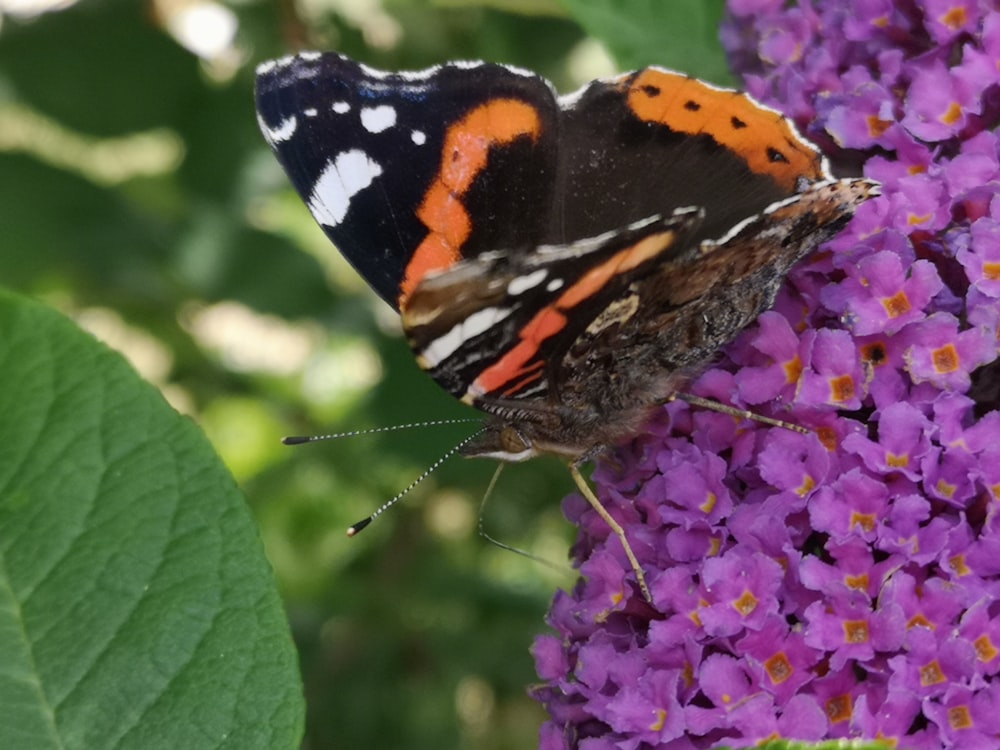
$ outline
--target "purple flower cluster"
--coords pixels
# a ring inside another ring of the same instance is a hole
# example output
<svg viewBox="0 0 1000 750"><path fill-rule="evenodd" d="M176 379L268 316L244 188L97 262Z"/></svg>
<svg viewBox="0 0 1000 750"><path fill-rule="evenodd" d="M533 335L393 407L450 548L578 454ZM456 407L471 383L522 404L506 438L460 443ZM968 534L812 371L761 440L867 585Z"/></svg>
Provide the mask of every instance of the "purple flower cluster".
<svg viewBox="0 0 1000 750"><path fill-rule="evenodd" d="M691 392L809 427L807 435L672 402L648 431L595 469L593 479L603 503L622 524L649 579L654 604L644 602L618 541L580 496L567 498L565 512L582 530L574 551L583 576L573 592L557 594L548 618L555 633L539 636L533 649L542 684L534 691L551 715L541 731L543 749L707 748L723 742L741 745L767 738L879 738L906 750L1000 748L1000 411L1000 141L993 130L1000 121L1000 11L984 0L805 0L791 8L785 0L730 0L723 39L751 94L791 114L814 140L883 185L883 197L862 205L850 227L828 247L795 270L775 307L727 349L724 360L693 384Z"/></svg>

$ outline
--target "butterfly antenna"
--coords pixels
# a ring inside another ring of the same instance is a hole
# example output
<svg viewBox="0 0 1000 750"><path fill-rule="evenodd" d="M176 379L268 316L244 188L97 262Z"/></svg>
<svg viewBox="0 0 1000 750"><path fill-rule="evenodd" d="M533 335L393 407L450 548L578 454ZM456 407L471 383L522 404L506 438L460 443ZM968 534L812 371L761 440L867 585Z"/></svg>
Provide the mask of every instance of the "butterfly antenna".
<svg viewBox="0 0 1000 750"><path fill-rule="evenodd" d="M485 507L493 492L494 488L505 465L504 463L499 463L489 483L480 505L478 523L478 534L490 543L502 549L525 557L550 568L562 574L570 572L565 566L560 566L525 550L509 545L493 537L485 530L484 521Z"/></svg>
<svg viewBox="0 0 1000 750"><path fill-rule="evenodd" d="M443 463L458 452L468 443L482 434L485 430L481 429L464 439L445 453L415 479L405 488L364 519L350 526L347 531L347 536L352 537L368 526L375 519L400 500L438 468ZM458 420L462 421L479 421L477 420ZM375 432L382 431L376 428Z"/></svg>
<svg viewBox="0 0 1000 750"><path fill-rule="evenodd" d="M390 426L313 436L290 436L282 438L282 443L286 445L296 445L378 433L391 432L416 428L469 423L481 423L479 418L457 418L444 420L434 420Z"/></svg>

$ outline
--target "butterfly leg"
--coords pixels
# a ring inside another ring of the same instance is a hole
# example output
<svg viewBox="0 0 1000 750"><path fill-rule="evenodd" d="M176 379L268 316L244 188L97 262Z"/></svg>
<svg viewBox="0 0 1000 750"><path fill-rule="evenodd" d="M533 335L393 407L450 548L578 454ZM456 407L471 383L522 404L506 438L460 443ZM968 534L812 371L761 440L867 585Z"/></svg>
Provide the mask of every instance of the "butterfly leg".
<svg viewBox="0 0 1000 750"><path fill-rule="evenodd" d="M730 415L740 419L747 419L761 423L807 434L812 431L807 428L787 421L768 417L747 410L739 409L717 401L700 397L692 394L680 392L675 392L665 401L682 400L694 406Z"/></svg>
<svg viewBox="0 0 1000 750"><path fill-rule="evenodd" d="M630 564L636 575L642 593L647 602L653 603L650 591L647 585L644 572L631 547L624 530L617 521L613 518L594 493L581 473L577 462L572 462L569 467L572 478L583 496L606 523L614 534L619 538Z"/></svg>

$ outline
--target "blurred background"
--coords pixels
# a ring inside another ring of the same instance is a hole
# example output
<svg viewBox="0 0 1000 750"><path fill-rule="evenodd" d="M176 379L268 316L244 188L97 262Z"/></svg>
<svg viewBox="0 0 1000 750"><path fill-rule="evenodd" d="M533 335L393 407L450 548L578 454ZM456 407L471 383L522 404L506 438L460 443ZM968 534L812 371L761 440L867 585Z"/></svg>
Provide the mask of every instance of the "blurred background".
<svg viewBox="0 0 1000 750"><path fill-rule="evenodd" d="M489 544L476 534L479 505L495 466L453 458L360 536L349 540L343 532L410 483L475 426L430 427L296 447L281 446L280 437L474 416L417 369L391 310L374 296L318 230L258 133L253 106L253 68L258 62L299 48L336 49L380 68L418 68L456 58L486 58L535 69L566 92L593 78L654 61L724 81L725 72L714 31L722 2L578 0L229 0L0 0L0 284L48 301L120 351L181 410L203 427L245 491L282 590L300 654L308 707L306 748L522 748L534 746L543 714L525 692L535 678L529 647L556 588L574 583L566 559L573 535L559 508L572 483L559 462L541 460L506 469L484 514L491 535L565 567L563 574Z"/></svg>

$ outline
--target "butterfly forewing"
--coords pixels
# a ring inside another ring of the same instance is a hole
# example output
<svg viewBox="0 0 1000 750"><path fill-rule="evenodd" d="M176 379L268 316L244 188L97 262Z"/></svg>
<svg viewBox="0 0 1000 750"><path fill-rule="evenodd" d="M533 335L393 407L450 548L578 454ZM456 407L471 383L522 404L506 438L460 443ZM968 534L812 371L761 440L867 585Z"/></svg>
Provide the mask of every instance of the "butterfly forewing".
<svg viewBox="0 0 1000 750"><path fill-rule="evenodd" d="M706 216L696 240L720 238L734 224L797 192L803 184L829 178L824 161L813 146L799 137L791 124L778 113L761 106L745 93L720 89L687 76L652 67L606 80L596 81L560 101L563 107L560 140L560 201L548 240L554 243L591 236L655 214L668 214L680 207L700 207Z"/></svg>
<svg viewBox="0 0 1000 750"><path fill-rule="evenodd" d="M305 53L259 66L255 93L261 129L295 187L326 234L382 298L398 309L408 272L414 282L436 265L441 268L484 251L540 244L551 204L555 172L557 106L554 92L544 79L519 69L484 63L454 63L414 73L386 74L334 53Z"/></svg>

